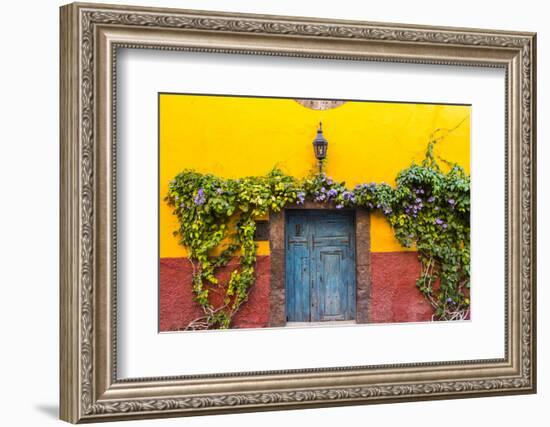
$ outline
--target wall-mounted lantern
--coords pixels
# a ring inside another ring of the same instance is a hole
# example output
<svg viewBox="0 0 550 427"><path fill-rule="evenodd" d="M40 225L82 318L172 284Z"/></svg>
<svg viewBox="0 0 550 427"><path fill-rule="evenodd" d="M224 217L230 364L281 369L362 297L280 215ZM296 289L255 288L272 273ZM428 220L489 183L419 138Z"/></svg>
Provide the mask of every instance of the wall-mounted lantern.
<svg viewBox="0 0 550 427"><path fill-rule="evenodd" d="M319 173L322 173L323 166L323 162L326 157L327 150L328 146L328 141L324 138L322 130L322 124L320 121L319 127L317 131L317 135L313 142L313 146L315 155L319 163Z"/></svg>

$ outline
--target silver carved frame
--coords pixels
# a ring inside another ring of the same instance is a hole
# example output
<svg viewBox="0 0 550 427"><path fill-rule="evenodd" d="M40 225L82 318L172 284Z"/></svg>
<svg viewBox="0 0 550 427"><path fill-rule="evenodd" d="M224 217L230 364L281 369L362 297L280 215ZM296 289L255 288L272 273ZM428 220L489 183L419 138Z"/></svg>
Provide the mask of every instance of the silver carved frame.
<svg viewBox="0 0 550 427"><path fill-rule="evenodd" d="M360 22L91 4L73 4L61 7L60 134L61 141L60 266L60 418L73 423L111 420L376 403L536 392L535 280L536 276L535 70L536 36L531 33ZM116 53L118 47L339 59L499 67L506 69L506 171L505 252L506 332L504 359L300 370L160 378L116 379L116 218L115 153Z"/></svg>

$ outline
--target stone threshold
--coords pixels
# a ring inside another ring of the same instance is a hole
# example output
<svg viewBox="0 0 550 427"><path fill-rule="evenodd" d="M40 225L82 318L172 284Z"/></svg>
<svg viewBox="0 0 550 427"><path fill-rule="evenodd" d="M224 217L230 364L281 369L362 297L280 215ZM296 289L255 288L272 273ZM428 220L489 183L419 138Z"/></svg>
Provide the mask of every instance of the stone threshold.
<svg viewBox="0 0 550 427"><path fill-rule="evenodd" d="M285 327L298 327L300 328L314 326L334 326L353 325L357 324L356 320L349 320L345 321L342 320L338 321L329 321L307 322L287 322Z"/></svg>

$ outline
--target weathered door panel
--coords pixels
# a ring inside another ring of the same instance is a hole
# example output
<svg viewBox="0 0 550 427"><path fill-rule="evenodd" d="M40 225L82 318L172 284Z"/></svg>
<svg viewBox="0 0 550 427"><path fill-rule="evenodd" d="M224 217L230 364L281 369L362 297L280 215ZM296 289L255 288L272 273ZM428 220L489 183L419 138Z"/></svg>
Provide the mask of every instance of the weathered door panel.
<svg viewBox="0 0 550 427"><path fill-rule="evenodd" d="M293 215L288 218L286 230L286 291L287 321L305 322L310 321L310 260L308 234L308 225L307 216L301 215Z"/></svg>
<svg viewBox="0 0 550 427"><path fill-rule="evenodd" d="M287 309L287 320L296 322L350 320L355 318L355 265L354 218L351 212L309 211L287 211L286 241L287 245L286 257Z"/></svg>

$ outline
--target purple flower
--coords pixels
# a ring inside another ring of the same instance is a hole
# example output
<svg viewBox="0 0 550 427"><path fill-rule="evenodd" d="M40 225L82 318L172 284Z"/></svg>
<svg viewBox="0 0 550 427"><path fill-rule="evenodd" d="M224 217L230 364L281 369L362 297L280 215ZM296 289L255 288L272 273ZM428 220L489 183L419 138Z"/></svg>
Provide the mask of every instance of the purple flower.
<svg viewBox="0 0 550 427"><path fill-rule="evenodd" d="M446 229L448 226L448 224L447 224L442 220L440 218L436 218L435 221L435 223L439 225L444 229Z"/></svg>
<svg viewBox="0 0 550 427"><path fill-rule="evenodd" d="M323 193L325 193L326 189L323 187L321 187L320 191Z"/></svg>
<svg viewBox="0 0 550 427"><path fill-rule="evenodd" d="M416 198L415 200L415 204L416 203L418 204L422 202L422 199L418 198Z"/></svg>
<svg viewBox="0 0 550 427"><path fill-rule="evenodd" d="M218 194L222 194L223 192L222 188L221 187L217 189L216 192Z"/></svg>
<svg viewBox="0 0 550 427"><path fill-rule="evenodd" d="M449 199L448 202L450 205L455 205L456 203L454 199Z"/></svg>
<svg viewBox="0 0 550 427"><path fill-rule="evenodd" d="M383 211L384 215L388 215L392 213L392 212L391 208L384 208Z"/></svg>
<svg viewBox="0 0 550 427"><path fill-rule="evenodd" d="M194 201L195 205L199 205L197 206L203 205L206 201L206 197L205 197L203 188L199 188L199 189L196 196L195 195Z"/></svg>
<svg viewBox="0 0 550 427"><path fill-rule="evenodd" d="M330 189L327 194L328 194L329 197L336 197L338 195L338 191L335 189Z"/></svg>
<svg viewBox="0 0 550 427"><path fill-rule="evenodd" d="M333 179L329 177L326 179L326 183L329 185L332 185L333 181Z"/></svg>
<svg viewBox="0 0 550 427"><path fill-rule="evenodd" d="M301 191L296 194L298 204L303 204L305 199L305 193L302 191Z"/></svg>
<svg viewBox="0 0 550 427"><path fill-rule="evenodd" d="M447 303L453 303L453 302L452 298L448 297L450 298L447 298L446 302L447 300Z"/></svg>
<svg viewBox="0 0 550 427"><path fill-rule="evenodd" d="M435 197L434 196L430 196L432 197L428 198L428 202L431 203L433 203L435 201Z"/></svg>
<svg viewBox="0 0 550 427"><path fill-rule="evenodd" d="M354 195L353 193L349 191L345 191L343 194L343 196L344 200L349 201L353 201L354 197Z"/></svg>
<svg viewBox="0 0 550 427"><path fill-rule="evenodd" d="M179 200L179 196L177 194L175 197L176 202L177 201Z"/></svg>
<svg viewBox="0 0 550 427"><path fill-rule="evenodd" d="M336 207L336 209L342 209L343 207L343 205L341 204L337 204Z"/></svg>
<svg viewBox="0 0 550 427"><path fill-rule="evenodd" d="M320 202L325 200L325 194L317 192L315 193L315 197L316 195L315 200L316 202Z"/></svg>

